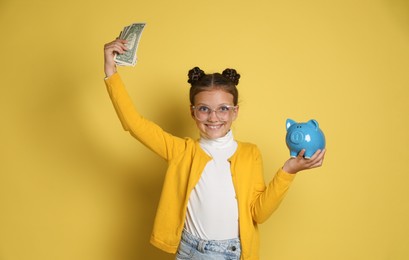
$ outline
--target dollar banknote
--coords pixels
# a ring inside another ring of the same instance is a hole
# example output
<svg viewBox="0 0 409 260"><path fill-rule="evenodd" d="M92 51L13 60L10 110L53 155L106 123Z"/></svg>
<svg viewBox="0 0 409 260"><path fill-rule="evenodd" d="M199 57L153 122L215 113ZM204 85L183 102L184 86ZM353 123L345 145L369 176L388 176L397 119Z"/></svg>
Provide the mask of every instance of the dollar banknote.
<svg viewBox="0 0 409 260"><path fill-rule="evenodd" d="M125 27L120 34L119 38L122 39L127 40L126 46L128 50L124 54L115 54L114 60L118 66L135 66L137 61L137 51L141 35L147 23L134 23Z"/></svg>

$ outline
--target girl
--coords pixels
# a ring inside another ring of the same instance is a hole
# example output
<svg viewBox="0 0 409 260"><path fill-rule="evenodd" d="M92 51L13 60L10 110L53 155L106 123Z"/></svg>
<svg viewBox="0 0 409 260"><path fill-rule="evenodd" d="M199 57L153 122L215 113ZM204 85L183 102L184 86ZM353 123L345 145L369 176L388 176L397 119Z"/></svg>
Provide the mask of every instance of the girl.
<svg viewBox="0 0 409 260"><path fill-rule="evenodd" d="M217 259L252 260L259 259L259 247L258 224L264 222L279 205L294 178L296 173L303 170L322 166L325 151L318 151L309 159L303 158L304 150L299 153L297 157L288 159L266 186L263 177L263 167L260 152L255 145L235 140L230 126L237 117L239 112L237 86L240 76L234 69L227 69L221 73L206 74L197 67L188 72L188 81L191 85L190 92L190 111L200 133L200 139L180 138L167 133L154 123L144 118L136 111L120 77L116 70L114 59L115 53L124 53L127 49L124 40L117 39L104 45L104 67L106 76L105 81L107 89L124 129L146 146L163 158L168 161L168 167L150 241L155 246L169 253L176 253L176 259Z"/></svg>

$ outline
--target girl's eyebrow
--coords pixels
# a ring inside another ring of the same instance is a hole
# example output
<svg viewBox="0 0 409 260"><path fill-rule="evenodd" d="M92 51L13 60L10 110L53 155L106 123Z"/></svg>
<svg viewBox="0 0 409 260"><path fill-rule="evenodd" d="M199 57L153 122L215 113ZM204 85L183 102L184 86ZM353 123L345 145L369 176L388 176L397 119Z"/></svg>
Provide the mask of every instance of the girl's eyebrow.
<svg viewBox="0 0 409 260"><path fill-rule="evenodd" d="M217 106L217 107L224 106L234 106L229 104L229 103L222 103L218 105ZM202 105L205 106L210 107L210 105L208 105L205 103L197 103L199 104L195 105L196 106Z"/></svg>

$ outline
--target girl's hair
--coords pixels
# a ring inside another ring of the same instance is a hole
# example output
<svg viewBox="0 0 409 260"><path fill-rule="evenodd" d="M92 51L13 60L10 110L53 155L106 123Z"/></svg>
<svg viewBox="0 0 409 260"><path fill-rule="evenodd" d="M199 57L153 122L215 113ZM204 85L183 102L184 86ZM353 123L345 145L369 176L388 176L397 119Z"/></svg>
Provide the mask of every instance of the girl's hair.
<svg viewBox="0 0 409 260"><path fill-rule="evenodd" d="M198 93L216 88L224 91L233 95L233 102L235 106L238 104L238 91L236 87L239 82L240 76L235 69L226 69L221 73L206 74L199 67L195 67L189 71L188 76L188 81L191 85L190 92L190 101L191 105L194 105L194 98Z"/></svg>

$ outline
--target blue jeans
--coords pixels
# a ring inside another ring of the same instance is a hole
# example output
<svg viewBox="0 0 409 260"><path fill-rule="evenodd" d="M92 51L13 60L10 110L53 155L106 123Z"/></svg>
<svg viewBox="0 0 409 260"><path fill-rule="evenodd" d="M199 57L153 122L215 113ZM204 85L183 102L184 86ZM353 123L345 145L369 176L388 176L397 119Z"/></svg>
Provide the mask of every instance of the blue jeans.
<svg viewBox="0 0 409 260"><path fill-rule="evenodd" d="M194 236L190 234L184 230L182 234L182 238L176 255L176 260L240 260L241 250L240 241L238 238L225 240L204 240Z"/></svg>

